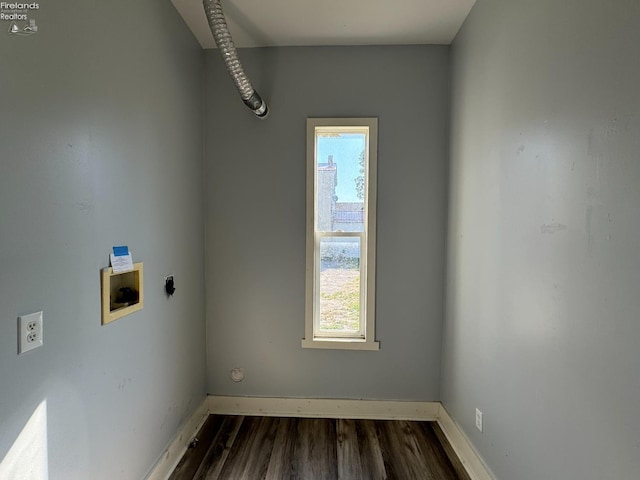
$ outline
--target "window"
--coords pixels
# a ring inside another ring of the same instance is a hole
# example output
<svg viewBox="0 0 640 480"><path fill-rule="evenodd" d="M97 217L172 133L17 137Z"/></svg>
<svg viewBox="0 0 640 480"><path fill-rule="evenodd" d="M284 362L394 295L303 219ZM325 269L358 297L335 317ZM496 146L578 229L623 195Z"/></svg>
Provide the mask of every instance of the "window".
<svg viewBox="0 0 640 480"><path fill-rule="evenodd" d="M375 316L375 266L377 127L377 118L349 118L339 119L309 118L307 122L307 232L305 336L301 345L306 348L379 350L379 345L374 336Z"/></svg>

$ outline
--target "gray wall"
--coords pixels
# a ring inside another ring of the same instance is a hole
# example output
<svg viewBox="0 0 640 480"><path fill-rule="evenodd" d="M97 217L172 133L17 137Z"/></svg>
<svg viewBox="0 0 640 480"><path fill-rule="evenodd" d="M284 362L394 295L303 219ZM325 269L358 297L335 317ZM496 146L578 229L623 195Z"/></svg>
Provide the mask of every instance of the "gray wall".
<svg viewBox="0 0 640 480"><path fill-rule="evenodd" d="M447 295L442 400L500 479L507 480L637 478L640 470L640 383L639 322L640 241L640 111L638 47L640 40L640 4L636 1L530 0L479 0L455 41L453 51L452 162ZM482 435L473 426L475 406L484 411L485 429Z"/></svg>
<svg viewBox="0 0 640 480"><path fill-rule="evenodd" d="M217 51L206 51L206 141L207 197L206 204L208 392L215 394L266 396L439 400L439 389L443 293L447 152L449 47L407 47L270 48L240 50L240 56L256 89L270 101L271 113L266 121L257 120L243 105L225 71ZM301 349L304 333L305 231L305 127L306 117L379 116L378 249L377 262L377 338L382 344L379 352L363 352ZM232 367L245 367L247 379L235 385L228 377Z"/></svg>
<svg viewBox="0 0 640 480"><path fill-rule="evenodd" d="M202 139L202 51L169 1L111 1L62 0L42 3L36 17L40 32L27 38L8 35L9 22L1 22L0 67L0 266L0 463L38 405L46 400L49 479L140 479L147 473L184 420L190 416L205 396ZM106 265L112 245L128 244L145 269L145 309L104 327L100 325L100 269ZM16 353L18 315L44 310L44 347L19 357ZM170 272L176 275L177 295L168 301L163 294L163 277Z"/></svg>

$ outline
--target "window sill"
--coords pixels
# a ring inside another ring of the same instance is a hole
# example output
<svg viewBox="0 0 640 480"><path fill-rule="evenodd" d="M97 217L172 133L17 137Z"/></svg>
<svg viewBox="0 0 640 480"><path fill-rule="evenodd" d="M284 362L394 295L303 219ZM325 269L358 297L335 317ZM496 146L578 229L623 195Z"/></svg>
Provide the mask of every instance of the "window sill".
<svg viewBox="0 0 640 480"><path fill-rule="evenodd" d="M323 349L346 350L378 351L380 348L380 342L355 339L315 338L311 340L302 339L302 348Z"/></svg>

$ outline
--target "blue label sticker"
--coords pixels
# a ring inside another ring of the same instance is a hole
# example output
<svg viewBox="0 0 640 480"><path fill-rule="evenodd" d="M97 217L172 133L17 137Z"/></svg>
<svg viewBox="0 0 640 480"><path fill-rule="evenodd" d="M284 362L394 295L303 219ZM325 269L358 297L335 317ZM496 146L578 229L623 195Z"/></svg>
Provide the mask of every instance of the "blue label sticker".
<svg viewBox="0 0 640 480"><path fill-rule="evenodd" d="M114 246L113 248L114 256L118 257L119 256L125 256L129 254L128 246Z"/></svg>

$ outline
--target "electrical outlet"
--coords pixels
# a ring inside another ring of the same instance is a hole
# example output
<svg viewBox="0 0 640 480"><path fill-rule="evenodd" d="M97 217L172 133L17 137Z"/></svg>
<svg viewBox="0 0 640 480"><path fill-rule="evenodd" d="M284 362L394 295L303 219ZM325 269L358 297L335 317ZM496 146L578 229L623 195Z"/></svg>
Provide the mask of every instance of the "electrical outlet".
<svg viewBox="0 0 640 480"><path fill-rule="evenodd" d="M476 407L475 420L475 424L478 430L481 432L483 431L483 413L477 408Z"/></svg>
<svg viewBox="0 0 640 480"><path fill-rule="evenodd" d="M35 313L19 317L18 320L18 354L22 354L43 345L43 312L41 311Z"/></svg>

